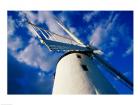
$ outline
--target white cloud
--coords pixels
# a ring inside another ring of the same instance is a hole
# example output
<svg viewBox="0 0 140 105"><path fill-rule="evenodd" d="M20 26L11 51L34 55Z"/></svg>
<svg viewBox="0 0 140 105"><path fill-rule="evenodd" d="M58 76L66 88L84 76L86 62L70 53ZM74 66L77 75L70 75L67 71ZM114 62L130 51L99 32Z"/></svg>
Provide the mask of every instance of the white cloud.
<svg viewBox="0 0 140 105"><path fill-rule="evenodd" d="M105 30L100 26L99 26L94 30L93 34L90 39L92 41L90 42L93 46L97 46L96 47L100 45L104 36L104 34Z"/></svg>
<svg viewBox="0 0 140 105"><path fill-rule="evenodd" d="M9 16L8 19L8 33L9 37L11 34L12 36L15 30L15 23L13 19L11 19L13 18Z"/></svg>
<svg viewBox="0 0 140 105"><path fill-rule="evenodd" d="M93 17L98 15L99 11L93 11L95 12L91 12L83 16L83 19L87 22L89 22Z"/></svg>
<svg viewBox="0 0 140 105"><path fill-rule="evenodd" d="M108 19L104 22L99 24L96 28L92 30L92 34L93 33L89 39L90 39L91 46L92 45L98 47L105 42L106 42L106 40L110 37L112 36L108 36L110 32L114 29L115 29L115 24L117 19L119 15L117 14L118 15L113 15L113 13L111 13ZM114 43L116 39L112 37L111 42L112 40L112 44L114 44L113 41Z"/></svg>
<svg viewBox="0 0 140 105"><path fill-rule="evenodd" d="M118 37L114 36L111 36L110 39L109 46L112 47L117 47L119 42L119 41Z"/></svg>
<svg viewBox="0 0 140 105"><path fill-rule="evenodd" d="M14 19L13 21L12 17L8 17L8 49L12 51L12 53L16 53L17 50L23 47L22 43L23 45L23 43L20 37L16 37L19 35L16 36L14 32L15 32L16 25Z"/></svg>
<svg viewBox="0 0 140 105"><path fill-rule="evenodd" d="M123 53L122 57L126 57L132 53L133 51L133 41L131 41L130 45L128 47L124 53Z"/></svg>
<svg viewBox="0 0 140 105"><path fill-rule="evenodd" d="M21 17L21 21L23 21L23 22L27 20L25 19L29 19L29 21L31 21L33 23L37 22L38 19L37 14L34 13L30 11L21 11L23 12L19 12L19 17Z"/></svg>
<svg viewBox="0 0 140 105"><path fill-rule="evenodd" d="M23 50L19 52L16 56L17 60L26 64L30 66L32 66L38 68L39 68L44 71L50 71L48 70L52 69L53 66L52 65L55 61L56 63L57 57L58 56L52 55L51 54L47 49L48 48L43 49L38 43L36 40L32 39L30 40L30 44Z"/></svg>
<svg viewBox="0 0 140 105"><path fill-rule="evenodd" d="M68 19L68 18L65 14L64 12L61 12L60 16L59 14L59 18L64 24Z"/></svg>
<svg viewBox="0 0 140 105"><path fill-rule="evenodd" d="M39 12L39 14L45 14L43 16L46 21L46 25L48 26L49 30L58 34L63 35L64 35L64 32L56 22L55 16L50 12Z"/></svg>
<svg viewBox="0 0 140 105"><path fill-rule="evenodd" d="M9 38L11 37L9 35L8 42L8 47L12 52L16 52L18 49L23 47L23 43L21 39L20 38L20 37Z"/></svg>

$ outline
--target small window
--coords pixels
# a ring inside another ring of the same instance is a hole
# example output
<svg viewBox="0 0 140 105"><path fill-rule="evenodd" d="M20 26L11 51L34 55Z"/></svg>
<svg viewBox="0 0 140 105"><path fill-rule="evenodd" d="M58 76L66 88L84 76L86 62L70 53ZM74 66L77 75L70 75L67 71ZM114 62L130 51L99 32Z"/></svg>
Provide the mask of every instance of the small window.
<svg viewBox="0 0 140 105"><path fill-rule="evenodd" d="M87 66L82 64L83 65L81 65L84 71L88 71L88 70Z"/></svg>
<svg viewBox="0 0 140 105"><path fill-rule="evenodd" d="M81 59L81 55L76 55L78 56L76 57Z"/></svg>
<svg viewBox="0 0 140 105"><path fill-rule="evenodd" d="M55 79L55 75L56 73L53 74L53 79Z"/></svg>

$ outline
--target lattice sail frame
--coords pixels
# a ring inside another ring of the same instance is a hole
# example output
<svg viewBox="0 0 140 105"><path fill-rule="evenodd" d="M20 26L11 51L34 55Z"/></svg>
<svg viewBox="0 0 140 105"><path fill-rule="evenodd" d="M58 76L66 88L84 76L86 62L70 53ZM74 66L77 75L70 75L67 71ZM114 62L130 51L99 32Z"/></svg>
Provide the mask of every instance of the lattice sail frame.
<svg viewBox="0 0 140 105"><path fill-rule="evenodd" d="M91 49L88 49L85 45L78 43L70 37L59 35L55 33L44 29L30 22L28 22L32 27L36 33L36 35L39 39L41 43L45 45L50 51L88 51Z"/></svg>

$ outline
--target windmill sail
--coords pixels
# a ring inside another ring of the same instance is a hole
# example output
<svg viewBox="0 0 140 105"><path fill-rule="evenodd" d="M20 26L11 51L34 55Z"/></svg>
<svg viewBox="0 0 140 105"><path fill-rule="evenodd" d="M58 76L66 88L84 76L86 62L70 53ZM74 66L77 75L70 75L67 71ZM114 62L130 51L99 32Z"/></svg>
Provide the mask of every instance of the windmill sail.
<svg viewBox="0 0 140 105"><path fill-rule="evenodd" d="M71 44L58 42L50 40L46 40L45 43L47 46L48 44L49 49L53 51L88 51L90 50L85 47L80 46Z"/></svg>
<svg viewBox="0 0 140 105"><path fill-rule="evenodd" d="M57 23L68 35L79 44L84 46L84 44L74 35L63 25L58 21L56 21Z"/></svg>
<svg viewBox="0 0 140 105"><path fill-rule="evenodd" d="M78 43L74 40L71 38L64 36L59 35L55 33L49 31L37 26L30 22L28 22L33 28L35 31L37 35L37 36L41 42L41 43L46 45L47 46L49 50L58 51L89 51L89 49Z"/></svg>

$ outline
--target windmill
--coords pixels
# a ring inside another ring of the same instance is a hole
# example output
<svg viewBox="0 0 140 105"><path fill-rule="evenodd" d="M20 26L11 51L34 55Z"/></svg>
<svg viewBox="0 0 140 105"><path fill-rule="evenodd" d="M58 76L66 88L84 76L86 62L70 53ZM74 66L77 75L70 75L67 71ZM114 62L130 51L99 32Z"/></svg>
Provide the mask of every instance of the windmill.
<svg viewBox="0 0 140 105"><path fill-rule="evenodd" d="M115 94L119 93L116 90L111 84L103 75L98 69L96 63L94 63L94 59L95 59L106 68L107 72L108 71L127 86L132 92L133 90L133 83L129 80L120 72L114 68L109 64L101 57L102 51L97 48L93 47L89 44L90 45L86 45L82 42L65 27L61 21L56 18L56 23L66 32L68 36L63 36L50 31L40 27L28 21L27 22L34 30L41 43L46 46L49 50L49 51L60 52L64 52L65 54L61 57L60 58L57 64L56 71L55 79L53 89L53 94Z"/></svg>

